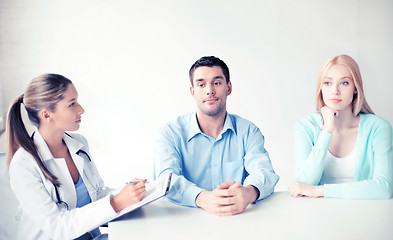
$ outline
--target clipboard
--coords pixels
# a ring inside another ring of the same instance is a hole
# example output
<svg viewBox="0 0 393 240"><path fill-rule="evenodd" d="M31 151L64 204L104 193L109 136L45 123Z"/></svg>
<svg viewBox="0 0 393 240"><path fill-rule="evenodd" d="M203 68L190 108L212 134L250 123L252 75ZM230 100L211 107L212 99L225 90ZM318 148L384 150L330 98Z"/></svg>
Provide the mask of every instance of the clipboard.
<svg viewBox="0 0 393 240"><path fill-rule="evenodd" d="M118 216L113 217L110 221L112 221L126 214L135 210L160 198L164 196L168 193L170 186L171 179L172 173L170 173L150 183L146 183L146 194L143 199L139 202L129 206L120 211L117 215Z"/></svg>

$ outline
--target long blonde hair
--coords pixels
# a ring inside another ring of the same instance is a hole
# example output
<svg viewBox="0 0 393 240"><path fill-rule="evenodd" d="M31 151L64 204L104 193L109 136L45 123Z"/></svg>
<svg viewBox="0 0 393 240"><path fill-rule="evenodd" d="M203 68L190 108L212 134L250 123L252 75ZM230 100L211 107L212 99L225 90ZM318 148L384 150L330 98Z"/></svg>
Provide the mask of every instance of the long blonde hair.
<svg viewBox="0 0 393 240"><path fill-rule="evenodd" d="M374 114L374 113L369 106L365 98L362 80L360 72L358 65L353 58L347 55L339 55L329 58L325 63L321 69L319 74L316 95L316 110L320 113L320 109L326 105L323 100L322 95L322 91L321 91L323 84L325 75L328 69L333 65L343 65L347 67L351 73L352 77L357 93L354 94L352 104L352 113L356 116L360 113L367 113Z"/></svg>
<svg viewBox="0 0 393 240"><path fill-rule="evenodd" d="M42 74L32 80L26 88L25 93L15 99L11 105L8 114L6 133L7 133L7 154L8 166L11 162L11 160L16 151L21 147L31 154L47 179L57 186L61 186L58 180L45 166L42 162L36 146L33 140L29 135L22 120L21 111L21 105L23 104L27 110L27 114L31 122L38 127L40 126L39 112L43 109L54 111L58 102L64 98L64 94L68 87L72 82L63 76L55 74Z"/></svg>

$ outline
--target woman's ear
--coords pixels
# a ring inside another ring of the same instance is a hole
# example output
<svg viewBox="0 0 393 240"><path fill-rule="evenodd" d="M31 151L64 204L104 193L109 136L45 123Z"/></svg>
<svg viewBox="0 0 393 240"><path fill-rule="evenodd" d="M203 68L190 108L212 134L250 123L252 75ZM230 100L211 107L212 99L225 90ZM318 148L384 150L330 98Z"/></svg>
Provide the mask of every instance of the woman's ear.
<svg viewBox="0 0 393 240"><path fill-rule="evenodd" d="M40 118L42 122L48 122L52 119L52 115L50 111L47 109L43 109L39 111L39 118Z"/></svg>

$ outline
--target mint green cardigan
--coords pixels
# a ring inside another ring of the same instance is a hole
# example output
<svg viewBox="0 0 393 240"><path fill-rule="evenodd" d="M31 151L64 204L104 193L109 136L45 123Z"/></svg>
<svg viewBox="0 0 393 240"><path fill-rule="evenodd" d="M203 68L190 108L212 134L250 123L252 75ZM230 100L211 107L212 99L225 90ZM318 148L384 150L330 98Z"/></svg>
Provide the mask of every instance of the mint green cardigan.
<svg viewBox="0 0 393 240"><path fill-rule="evenodd" d="M393 159L392 136L392 126L386 121L373 114L362 114L361 112L357 140L357 160L353 182L338 184L324 184L324 193L325 197L330 198L358 199L384 199L391 198L393 194ZM307 116L296 123L294 132L295 142L295 156L297 164L296 180L304 183L314 185L321 185L320 181L324 168L325 159L329 144L332 134L321 130L322 118L320 114L313 114Z"/></svg>

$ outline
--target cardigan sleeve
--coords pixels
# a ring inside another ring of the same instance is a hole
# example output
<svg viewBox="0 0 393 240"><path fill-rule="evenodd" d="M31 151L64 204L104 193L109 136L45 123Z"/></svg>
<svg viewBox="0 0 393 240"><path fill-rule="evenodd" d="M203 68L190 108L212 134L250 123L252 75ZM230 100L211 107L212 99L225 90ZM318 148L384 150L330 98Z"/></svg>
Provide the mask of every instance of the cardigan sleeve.
<svg viewBox="0 0 393 240"><path fill-rule="evenodd" d="M364 151L364 156L363 154L364 161L372 161L366 158L374 158L374 162L372 176L372 178L354 182L339 184L326 184L324 188L325 197L330 198L362 199L387 199L392 197L393 189L393 160L392 137L392 128L388 122L384 121L379 121L376 127L370 132L365 133L365 136L371 144Z"/></svg>
<svg viewBox="0 0 393 240"><path fill-rule="evenodd" d="M325 159L330 140L332 136L330 133L317 129L312 123L305 119L296 123L294 133L295 155L296 163L297 165L296 180L307 184L314 185L318 185L322 176L324 168Z"/></svg>

